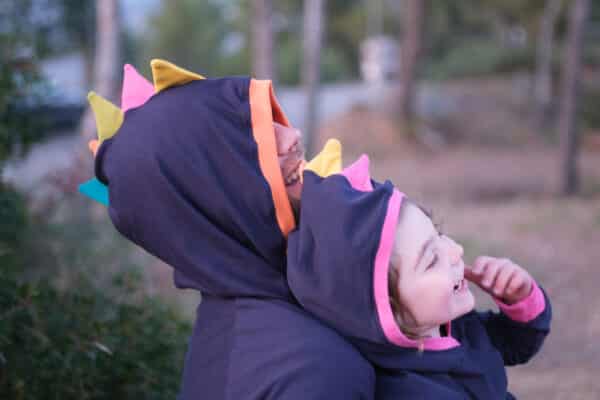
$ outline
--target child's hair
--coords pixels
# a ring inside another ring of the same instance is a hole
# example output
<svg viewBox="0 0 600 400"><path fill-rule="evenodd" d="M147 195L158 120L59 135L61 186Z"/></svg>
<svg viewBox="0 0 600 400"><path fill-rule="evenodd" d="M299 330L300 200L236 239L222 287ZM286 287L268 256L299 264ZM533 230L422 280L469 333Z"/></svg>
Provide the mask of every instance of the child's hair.
<svg viewBox="0 0 600 400"><path fill-rule="evenodd" d="M390 304L396 321L402 332L408 337L414 339L420 337L409 327L415 323L411 323L414 319L403 305L400 299L397 284L399 277L399 269L392 262L388 272L388 287Z"/></svg>
<svg viewBox="0 0 600 400"><path fill-rule="evenodd" d="M399 276L398 268L393 264L391 263L388 274L388 288L390 304L397 324L404 335L408 338L418 342L418 349L419 353L423 353L424 349L424 338L410 329L410 325L407 320L414 320L408 311L403 306L400 300L400 297L398 292L397 283Z"/></svg>
<svg viewBox="0 0 600 400"><path fill-rule="evenodd" d="M402 315L403 311L398 291L397 284L399 277L399 273L398 269L393 265L395 264L390 264L388 275L388 288L390 304L395 318L397 322L401 329L403 324L400 320L399 316Z"/></svg>

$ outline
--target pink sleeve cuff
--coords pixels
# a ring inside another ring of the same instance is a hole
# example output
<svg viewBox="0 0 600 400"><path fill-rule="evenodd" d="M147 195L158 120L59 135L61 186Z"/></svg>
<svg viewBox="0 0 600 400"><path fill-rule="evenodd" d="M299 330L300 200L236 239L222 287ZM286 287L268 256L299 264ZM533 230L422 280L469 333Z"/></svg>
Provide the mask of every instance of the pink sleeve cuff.
<svg viewBox="0 0 600 400"><path fill-rule="evenodd" d="M542 291L534 280L532 287L531 293L525 298L519 302L511 305L506 304L495 298L495 303L499 306L500 310L512 320L517 322L521 322L525 323L533 320L543 312L545 308L545 299Z"/></svg>

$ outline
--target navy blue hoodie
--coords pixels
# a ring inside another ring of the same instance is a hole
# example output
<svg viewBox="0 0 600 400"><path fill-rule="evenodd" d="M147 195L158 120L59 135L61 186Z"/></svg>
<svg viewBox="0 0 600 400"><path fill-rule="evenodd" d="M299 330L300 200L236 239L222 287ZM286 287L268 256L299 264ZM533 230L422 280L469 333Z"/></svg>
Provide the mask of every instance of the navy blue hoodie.
<svg viewBox="0 0 600 400"><path fill-rule="evenodd" d="M375 391L374 370L358 351L337 333L300 308L290 293L286 280L286 236L296 225L278 165L273 121L289 125L274 97L270 82L243 78L193 80L162 88L142 105L127 110L117 134L102 141L97 151L96 177L109 187L109 215L117 230L124 236L172 266L177 287L197 289L203 294L186 359L180 399L372 399Z"/></svg>
<svg viewBox="0 0 600 400"><path fill-rule="evenodd" d="M550 303L537 284L529 297L514 305L499 304L501 313L472 311L446 325L447 336L423 339L421 351L419 343L406 337L400 330L393 317L388 294L388 271L395 229L404 196L389 181L381 184L371 180L368 173L368 158L364 157L340 173L322 177L307 169L303 175L304 184L298 229L290 234L288 244L288 280L291 290L302 306L347 337L375 367L377 375L376 399L512 399L512 394L508 393L505 366L525 363L538 351L549 330L551 315Z"/></svg>

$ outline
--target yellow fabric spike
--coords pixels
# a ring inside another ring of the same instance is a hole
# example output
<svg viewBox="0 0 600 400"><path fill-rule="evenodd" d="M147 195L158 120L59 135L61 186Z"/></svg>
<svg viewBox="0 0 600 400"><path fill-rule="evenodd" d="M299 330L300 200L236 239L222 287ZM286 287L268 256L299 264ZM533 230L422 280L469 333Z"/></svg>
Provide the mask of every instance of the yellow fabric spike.
<svg viewBox="0 0 600 400"><path fill-rule="evenodd" d="M322 177L324 177L341 172L342 166L342 146L338 139L329 139L319 154L306 164L304 170L310 170Z"/></svg>
<svg viewBox="0 0 600 400"><path fill-rule="evenodd" d="M194 80L200 80L205 79L205 77L182 68L162 59L154 59L150 62L151 66L155 91L157 93L167 88L185 84Z"/></svg>
<svg viewBox="0 0 600 400"><path fill-rule="evenodd" d="M99 143L113 136L119 129L123 122L123 112L118 107L94 92L90 92L88 95L88 100L95 115Z"/></svg>

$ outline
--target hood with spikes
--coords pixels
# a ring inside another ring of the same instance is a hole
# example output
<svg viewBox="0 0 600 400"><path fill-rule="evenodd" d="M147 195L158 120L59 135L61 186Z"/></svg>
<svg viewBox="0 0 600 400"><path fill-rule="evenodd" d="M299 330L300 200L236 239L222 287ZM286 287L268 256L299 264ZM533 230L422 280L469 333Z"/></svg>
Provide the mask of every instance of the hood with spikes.
<svg viewBox="0 0 600 400"><path fill-rule="evenodd" d="M179 287L200 289L205 294L224 296L258 296L290 299L290 294L284 277L286 236L296 225L279 167L273 121L290 126L276 99L270 82L241 77L237 78L208 79L162 60L152 60L153 85L130 66L125 66L121 109L93 93L88 97L97 119L98 141L89 144L95 155L95 178L80 187L81 191L108 206L110 218L120 233L175 268L175 282Z"/></svg>
<svg viewBox="0 0 600 400"><path fill-rule="evenodd" d="M120 109L93 91L88 94L88 100L95 115L98 135L98 139L90 141L89 147L95 157L98 148L102 141L113 136L120 127L123 121L123 114L130 109L140 107L145 103L156 93L168 88L185 84L195 80L205 79L205 77L179 67L167 61L155 58L151 63L154 85L144 78L131 64L124 64L124 71L121 98L121 105Z"/></svg>
<svg viewBox="0 0 600 400"><path fill-rule="evenodd" d="M321 168L336 156L322 154L320 162L310 163L305 167L299 226L288 238L288 262L287 276L290 289L299 302L305 308L349 338L363 350L371 361L386 367L384 354L392 347L397 352L407 351L409 359L422 344L406 337L399 328L392 312L388 291L388 275L396 228L404 195L389 182L379 183L370 178L368 157L364 154L353 164L343 170L336 168ZM450 350L460 345L453 337L424 338L423 350Z"/></svg>
<svg viewBox="0 0 600 400"><path fill-rule="evenodd" d="M91 140L88 146L93 155L96 156L100 144L105 140L114 136L121 126L124 118L124 113L130 109L142 106L145 102L149 100L155 92L154 86L141 75L137 71L134 67L129 64L125 64L124 71L121 98L121 108L119 108L93 91L88 94L88 100L95 116L98 139ZM109 206L109 200L108 189L105 184L101 182L98 179L94 178L79 186L79 191L85 195L97 201L106 206Z"/></svg>
<svg viewBox="0 0 600 400"><path fill-rule="evenodd" d="M390 237L394 231L402 196L389 182L378 184L371 181L368 170L369 159L363 155L358 161L343 170L333 168L324 173L311 169L328 163L309 163L304 170L302 199L298 229L290 235L288 243L288 282L294 295L304 307L332 325L345 335L362 339L384 342L386 338L378 311L380 300L387 301L387 286L383 286L376 281L382 278L380 274L389 260L391 249ZM383 288L385 293L379 293Z"/></svg>

